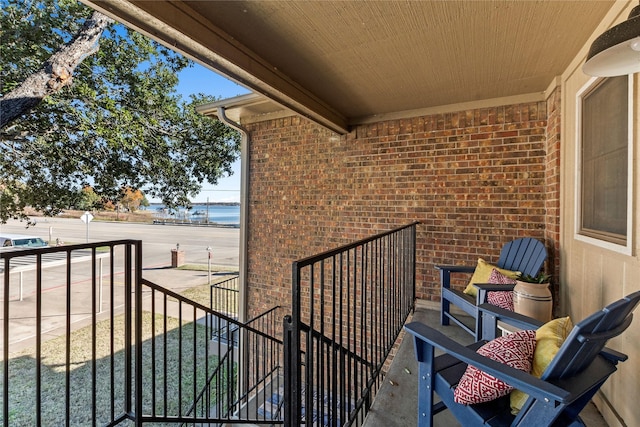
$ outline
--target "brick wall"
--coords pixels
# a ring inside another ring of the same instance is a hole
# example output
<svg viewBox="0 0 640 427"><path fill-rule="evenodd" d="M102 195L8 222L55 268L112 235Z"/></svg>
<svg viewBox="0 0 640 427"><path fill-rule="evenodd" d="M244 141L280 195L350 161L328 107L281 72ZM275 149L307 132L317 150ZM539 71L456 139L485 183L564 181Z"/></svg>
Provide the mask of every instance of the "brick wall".
<svg viewBox="0 0 640 427"><path fill-rule="evenodd" d="M418 229L417 297L439 301L438 277L433 265L443 263L475 263L479 255L496 262L502 244L517 237L530 236L544 240L557 240L555 233L545 233L546 192L554 186L554 176L547 176L544 171L556 161L547 157L547 131L558 128L547 125L547 102L538 102L387 121L359 126L346 136L339 136L300 117L291 117L249 125L250 137L249 251L248 300L250 316L276 305L290 305L291 264L294 260L417 220L423 223Z"/></svg>
<svg viewBox="0 0 640 427"><path fill-rule="evenodd" d="M547 125L546 136L545 197L545 209L546 213L545 224L545 241L549 254L547 265L547 272L552 275L552 290L556 308L558 307L559 295L560 259L560 179L561 131L561 88L557 87L547 99Z"/></svg>

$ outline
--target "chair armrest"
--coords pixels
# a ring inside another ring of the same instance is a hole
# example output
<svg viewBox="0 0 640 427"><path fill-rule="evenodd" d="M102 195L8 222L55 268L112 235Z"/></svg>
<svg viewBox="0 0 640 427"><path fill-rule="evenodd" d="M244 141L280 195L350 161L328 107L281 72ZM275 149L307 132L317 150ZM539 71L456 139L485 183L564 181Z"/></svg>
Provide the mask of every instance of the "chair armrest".
<svg viewBox="0 0 640 427"><path fill-rule="evenodd" d="M487 292L492 291L513 291L515 284L474 284L472 285L478 289L476 301L476 305L480 305L487 302Z"/></svg>
<svg viewBox="0 0 640 427"><path fill-rule="evenodd" d="M496 337L496 330L498 321L502 322L522 330L536 330L545 323L544 322L507 310L501 308L490 304L485 303L478 306L479 316L482 316L482 331L481 335L483 339L492 339Z"/></svg>
<svg viewBox="0 0 640 427"><path fill-rule="evenodd" d="M489 291L513 291L515 284L474 284L472 285L476 287L480 290Z"/></svg>
<svg viewBox="0 0 640 427"><path fill-rule="evenodd" d="M448 272L451 273L455 273L459 272L464 273L473 273L475 270L476 266L468 266L446 265L436 265L435 268L439 270L443 270Z"/></svg>
<svg viewBox="0 0 640 427"><path fill-rule="evenodd" d="M527 373L481 355L475 351L460 344L436 330L418 322L413 322L405 325L405 330L414 336L416 340L420 340L440 349L457 359L473 366L497 378L526 393L539 398L550 398L559 402L565 403L571 398L571 393L559 387L542 380Z"/></svg>
<svg viewBox="0 0 640 427"><path fill-rule="evenodd" d="M608 360L613 363L616 364L619 362L623 362L627 360L628 356L627 355L607 347L605 347L601 350L600 355L601 355Z"/></svg>
<svg viewBox="0 0 640 427"><path fill-rule="evenodd" d="M440 270L440 275L441 287L444 288L450 289L451 285L451 273L472 273L475 271L475 267L471 266L457 266L439 265L435 265L436 269Z"/></svg>
<svg viewBox="0 0 640 427"><path fill-rule="evenodd" d="M610 362L600 354L582 371L564 379L546 379L545 381L571 393L570 402L585 395L585 391L591 390L595 387L599 387L610 375L616 371L615 363Z"/></svg>

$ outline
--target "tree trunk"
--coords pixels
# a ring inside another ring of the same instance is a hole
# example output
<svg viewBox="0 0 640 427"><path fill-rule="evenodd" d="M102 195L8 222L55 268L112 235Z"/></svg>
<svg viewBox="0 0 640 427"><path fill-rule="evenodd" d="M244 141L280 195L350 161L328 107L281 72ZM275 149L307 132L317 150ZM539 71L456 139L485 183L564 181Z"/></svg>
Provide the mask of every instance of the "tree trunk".
<svg viewBox="0 0 640 427"><path fill-rule="evenodd" d="M55 93L71 83L74 70L84 59L98 51L99 47L98 41L106 27L114 21L106 16L96 11L84 23L82 27L73 39L50 57L37 72L31 75L20 85L0 98L0 128L4 128L8 124L35 107L47 96Z"/></svg>

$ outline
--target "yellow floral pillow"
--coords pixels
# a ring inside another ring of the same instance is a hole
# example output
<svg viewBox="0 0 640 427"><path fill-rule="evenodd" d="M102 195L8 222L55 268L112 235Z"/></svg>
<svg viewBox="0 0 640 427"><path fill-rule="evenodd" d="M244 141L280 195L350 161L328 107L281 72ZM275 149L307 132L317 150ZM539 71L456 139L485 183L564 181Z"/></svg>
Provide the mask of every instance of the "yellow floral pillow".
<svg viewBox="0 0 640 427"><path fill-rule="evenodd" d="M521 274L520 272L503 269L497 267L487 262L483 259L479 258L476 268L469 283L463 292L471 296L476 297L477 293L477 289L472 284L484 284L488 283L492 270L495 269L505 276L516 280Z"/></svg>
<svg viewBox="0 0 640 427"><path fill-rule="evenodd" d="M549 321L540 327L536 332L536 346L531 374L538 378L540 378L557 353L572 329L573 325L569 317L564 317ZM525 393L518 390L513 390L510 395L510 402L512 414L517 414L529 396Z"/></svg>

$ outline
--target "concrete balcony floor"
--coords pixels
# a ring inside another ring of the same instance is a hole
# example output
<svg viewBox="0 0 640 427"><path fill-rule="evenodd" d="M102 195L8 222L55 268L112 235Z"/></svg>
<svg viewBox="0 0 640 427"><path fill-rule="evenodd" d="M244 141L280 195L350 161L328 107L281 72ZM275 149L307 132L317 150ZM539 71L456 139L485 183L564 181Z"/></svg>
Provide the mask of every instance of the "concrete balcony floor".
<svg viewBox="0 0 640 427"><path fill-rule="evenodd" d="M417 365L414 354L413 342L409 339L404 339L401 344L385 378L382 386L375 398L371 409L363 425L367 427L408 427L417 425ZM456 325L441 326L439 310L431 309L424 304L418 303L412 321L422 322L441 331L453 339L463 344L469 344L473 342L472 337ZM580 415L582 419L588 427L606 427L607 424L594 405L590 403ZM434 417L434 426L453 427L460 425L449 411L444 411Z"/></svg>

